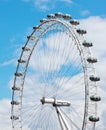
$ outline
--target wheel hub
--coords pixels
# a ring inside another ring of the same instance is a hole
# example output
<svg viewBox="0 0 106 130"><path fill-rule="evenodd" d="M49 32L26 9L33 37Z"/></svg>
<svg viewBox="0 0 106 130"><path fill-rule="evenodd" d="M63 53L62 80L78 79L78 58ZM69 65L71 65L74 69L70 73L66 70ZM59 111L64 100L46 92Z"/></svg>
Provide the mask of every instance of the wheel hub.
<svg viewBox="0 0 106 130"><path fill-rule="evenodd" d="M48 104L52 104L55 108L55 106L70 106L72 104L68 101L62 100L58 100L54 98L48 98L42 97L42 99L40 100L42 104L46 104L44 103Z"/></svg>

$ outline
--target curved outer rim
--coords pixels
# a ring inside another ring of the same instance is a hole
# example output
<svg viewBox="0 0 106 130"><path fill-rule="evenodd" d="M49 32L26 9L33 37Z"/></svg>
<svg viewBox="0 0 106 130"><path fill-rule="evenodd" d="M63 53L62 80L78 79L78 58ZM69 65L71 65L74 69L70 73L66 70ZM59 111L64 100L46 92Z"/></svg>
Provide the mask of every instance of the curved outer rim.
<svg viewBox="0 0 106 130"><path fill-rule="evenodd" d="M51 19L47 21L46 21L43 23L39 25L39 29L38 30L34 30L30 36L32 36L35 32L39 32L39 31L43 32L41 30L44 25L46 24L51 24L52 27L54 23L59 23L64 25L62 26L65 26L69 32L72 38L74 39L80 54L82 65L83 70L84 74L85 90L85 101L84 116L83 121L82 130L86 130L87 120L88 114L88 110L89 94L89 89L88 84L87 69L86 60L84 56L83 50L81 46L80 42L77 36L75 31L73 30L71 25L67 22L62 20L55 19ZM23 92L24 82L26 74L27 69L31 56L36 45L40 38L41 37L46 33L47 29L48 28L46 28L42 34L41 32L41 34L34 44L32 50L31 50L27 61L25 67L22 78L22 87L21 85L22 89L21 91L20 108L22 105L22 98ZM13 104L11 109L12 117L14 114L14 108ZM16 72L18 72L18 68L20 67L20 63L18 63L17 67ZM12 118L12 127L14 130L14 121ZM14 87L17 79L17 78L15 75L14 82ZM25 48L28 44L30 39L28 39L25 45ZM14 99L14 92L13 90L12 97L12 102ZM23 55L24 51L23 49L20 57L20 59ZM21 120L21 109L20 111L20 121L21 123L22 118ZM20 130L22 130L22 124L20 123ZM49 28L51 27L48 25L47 27Z"/></svg>

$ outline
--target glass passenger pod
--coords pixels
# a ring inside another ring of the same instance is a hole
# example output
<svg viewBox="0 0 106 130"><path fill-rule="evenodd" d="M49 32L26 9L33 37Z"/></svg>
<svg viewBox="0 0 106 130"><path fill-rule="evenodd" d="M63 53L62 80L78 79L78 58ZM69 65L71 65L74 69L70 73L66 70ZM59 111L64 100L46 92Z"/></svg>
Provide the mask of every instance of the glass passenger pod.
<svg viewBox="0 0 106 130"><path fill-rule="evenodd" d="M92 75L89 77L90 80L96 82L96 81L100 81L100 77Z"/></svg>
<svg viewBox="0 0 106 130"><path fill-rule="evenodd" d="M18 105L21 104L17 101L11 101L11 104L14 105Z"/></svg>
<svg viewBox="0 0 106 130"><path fill-rule="evenodd" d="M77 26L75 25L79 25L79 21L77 21L71 20L70 22L71 24Z"/></svg>
<svg viewBox="0 0 106 130"><path fill-rule="evenodd" d="M87 57L87 61L90 63L96 63L98 61L96 60L98 59L89 57L88 59Z"/></svg>
<svg viewBox="0 0 106 130"><path fill-rule="evenodd" d="M54 19L55 17L55 15L53 14L49 14L46 16L50 19Z"/></svg>
<svg viewBox="0 0 106 130"><path fill-rule="evenodd" d="M38 30L39 28L38 24L37 26L34 26L33 28L34 30Z"/></svg>
<svg viewBox="0 0 106 130"><path fill-rule="evenodd" d="M31 35L26 37L30 40L34 40L35 38L35 37Z"/></svg>
<svg viewBox="0 0 106 130"><path fill-rule="evenodd" d="M93 45L93 44L85 41L81 44L85 47L92 47Z"/></svg>
<svg viewBox="0 0 106 130"><path fill-rule="evenodd" d="M21 63L26 63L26 61L22 59L18 59L18 62Z"/></svg>
<svg viewBox="0 0 106 130"><path fill-rule="evenodd" d="M24 75L23 74L19 72L17 72L16 71L15 76L19 77Z"/></svg>
<svg viewBox="0 0 106 130"><path fill-rule="evenodd" d="M12 89L12 90L16 91L20 91L20 87L13 86Z"/></svg>
<svg viewBox="0 0 106 130"><path fill-rule="evenodd" d="M64 13L59 12L55 13L55 17L60 18L64 17L63 16L63 14Z"/></svg>
<svg viewBox="0 0 106 130"><path fill-rule="evenodd" d="M43 23L47 21L47 19L41 19L40 22Z"/></svg>
<svg viewBox="0 0 106 130"><path fill-rule="evenodd" d="M101 101L101 97L92 95L91 97L90 95L90 100L93 101L97 102L100 101Z"/></svg>
<svg viewBox="0 0 106 130"><path fill-rule="evenodd" d="M12 121L13 120L18 120L20 118L14 115L10 117Z"/></svg>
<svg viewBox="0 0 106 130"><path fill-rule="evenodd" d="M26 47L22 47L22 50L25 51L30 51L31 49L30 48L25 46Z"/></svg>
<svg viewBox="0 0 106 130"><path fill-rule="evenodd" d="M90 116L89 119L89 121L94 122L96 122L100 120L99 117Z"/></svg>
<svg viewBox="0 0 106 130"><path fill-rule="evenodd" d="M77 33L82 35L87 33L87 31L85 30L79 29L75 30L77 31Z"/></svg>
<svg viewBox="0 0 106 130"><path fill-rule="evenodd" d="M63 17L65 20L70 20L72 17L68 14L64 14Z"/></svg>

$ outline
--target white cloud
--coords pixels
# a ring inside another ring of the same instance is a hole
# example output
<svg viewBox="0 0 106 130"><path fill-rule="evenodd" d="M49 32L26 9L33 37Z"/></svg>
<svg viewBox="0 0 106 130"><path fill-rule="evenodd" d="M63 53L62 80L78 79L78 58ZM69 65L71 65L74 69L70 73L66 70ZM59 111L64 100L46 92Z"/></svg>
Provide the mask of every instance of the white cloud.
<svg viewBox="0 0 106 130"><path fill-rule="evenodd" d="M35 6L36 9L39 9L43 11L51 10L51 9L55 8L57 2L63 2L69 4L73 3L72 2L72 0L55 0L57 1L53 0L21 0L24 2L32 2Z"/></svg>
<svg viewBox="0 0 106 130"><path fill-rule="evenodd" d="M67 34L63 33L56 33L54 34L53 34L49 36L47 37L49 38L46 38L42 39L35 49L33 56L32 54L30 65L32 68L41 71L39 70L50 71L55 71L60 69L63 64L69 64L67 63L68 59L66 59L68 54L67 51L69 51L69 49L73 46L75 45L71 43L73 43L71 38L69 38L69 36ZM70 53L68 58L69 58L74 61L73 56L73 55L75 55ZM45 43L45 45L47 48L45 50L40 48L44 47L43 46L43 44L41 43ZM61 45L57 44L60 43L61 43ZM67 47L66 45L65 43L67 43ZM53 40L54 38L55 40L55 41ZM38 58L39 57L41 58Z"/></svg>
<svg viewBox="0 0 106 130"><path fill-rule="evenodd" d="M0 63L0 67L5 66L12 65L10 64L15 64L16 59L10 59L12 60L5 61L2 63Z"/></svg>
<svg viewBox="0 0 106 130"><path fill-rule="evenodd" d="M69 4L73 2L70 0L59 0L55 1L51 0L36 0L35 3L35 7L40 9L44 11L53 9L54 8L55 8L57 2L63 2Z"/></svg>
<svg viewBox="0 0 106 130"><path fill-rule="evenodd" d="M52 5L51 0L37 0L33 3L35 3L36 8L38 8L42 10L48 10L51 9L49 8L53 6ZM48 4L49 4L49 5L48 6Z"/></svg>
<svg viewBox="0 0 106 130"><path fill-rule="evenodd" d="M90 11L88 10L83 10L82 12L81 10L81 15L84 16L86 16L90 14Z"/></svg>
<svg viewBox="0 0 106 130"><path fill-rule="evenodd" d="M12 123L10 118L11 116L11 103L10 105L11 100L7 99L3 99L1 100L0 101L0 130L12 130ZM30 130L28 127L24 126L23 129L24 130Z"/></svg>
<svg viewBox="0 0 106 130"><path fill-rule="evenodd" d="M3 130L7 130L5 129L10 130L11 130L11 122L10 118L11 114L11 110L10 107L11 109L10 100L8 99L4 99L0 100L0 129Z"/></svg>
<svg viewBox="0 0 106 130"><path fill-rule="evenodd" d="M81 24L82 28L86 29L87 31L87 39L91 40L94 44L94 50L99 58L104 58L106 54L105 52L106 50L106 39L105 37L106 31L105 27L106 29L106 19L102 18L98 16L94 16L96 17L90 17L86 19L82 20L81 19Z"/></svg>

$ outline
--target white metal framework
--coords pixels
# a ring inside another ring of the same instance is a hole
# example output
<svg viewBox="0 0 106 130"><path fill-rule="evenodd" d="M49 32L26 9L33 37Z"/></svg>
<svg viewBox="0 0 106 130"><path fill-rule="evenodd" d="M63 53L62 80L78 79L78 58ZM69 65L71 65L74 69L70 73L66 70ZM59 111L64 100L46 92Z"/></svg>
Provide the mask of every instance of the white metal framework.
<svg viewBox="0 0 106 130"><path fill-rule="evenodd" d="M22 49L21 55L19 59L14 79L11 105L12 105L11 110L12 129L15 130L95 130L95 125L99 118L97 115L97 103L102 99L98 96L97 89L97 83L100 79L96 74L94 66L98 59L92 57L90 49L93 45L84 39L83 35L88 33L84 30L76 28L79 22L72 19L72 17L68 14L56 13L54 14L47 15L48 19L40 19L41 25L33 27L33 31L30 36L27 37L27 41L25 45Z"/></svg>

